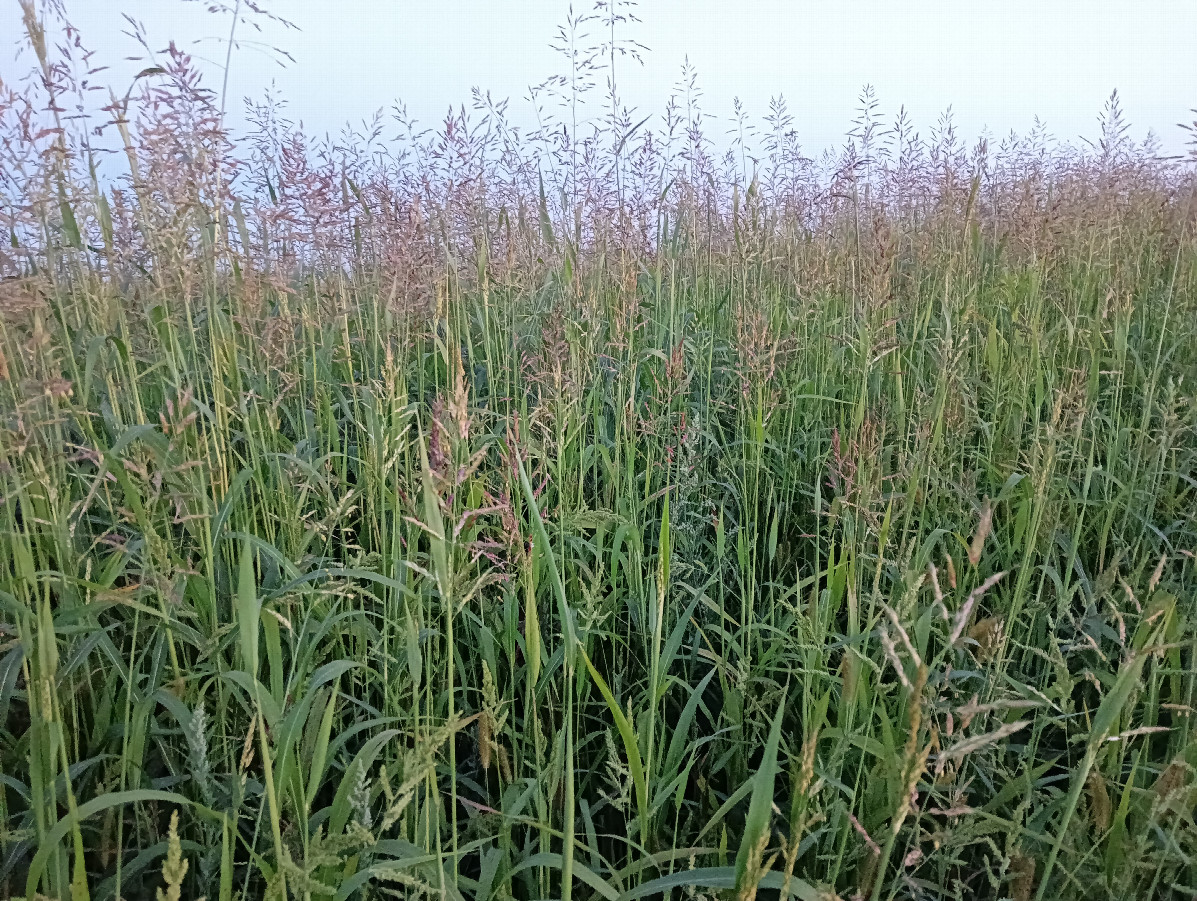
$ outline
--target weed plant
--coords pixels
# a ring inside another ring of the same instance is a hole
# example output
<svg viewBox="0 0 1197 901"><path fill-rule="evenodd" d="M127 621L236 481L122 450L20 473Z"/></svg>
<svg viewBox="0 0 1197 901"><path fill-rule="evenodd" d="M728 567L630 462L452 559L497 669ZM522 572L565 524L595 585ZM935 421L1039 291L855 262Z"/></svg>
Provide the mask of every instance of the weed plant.
<svg viewBox="0 0 1197 901"><path fill-rule="evenodd" d="M759 127L739 108L728 153L715 152L692 69L662 119L644 120L620 102L616 68L636 64L632 7L615 1L569 21L559 36L567 72L532 91L542 126L525 133L485 94L425 132L398 110L334 139L313 140L274 98L251 105L252 132L235 138L189 57L173 46L91 117L98 68L56 6L23 0L33 78L1 88L0 188L6 236L0 324L0 895L73 899L200 898L688 899L1192 898L1197 891L1196 823L1197 275L1192 166L1130 139L1114 96L1095 146L1057 143L1045 131L964 146L946 116L928 138L881 118L869 92L843 149L807 159L781 99Z"/></svg>

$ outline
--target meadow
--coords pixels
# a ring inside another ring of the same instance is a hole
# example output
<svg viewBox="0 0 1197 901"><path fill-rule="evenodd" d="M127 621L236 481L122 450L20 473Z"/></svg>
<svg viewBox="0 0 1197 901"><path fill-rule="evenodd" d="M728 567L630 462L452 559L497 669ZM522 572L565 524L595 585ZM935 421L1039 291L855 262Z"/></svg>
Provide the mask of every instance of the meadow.
<svg viewBox="0 0 1197 901"><path fill-rule="evenodd" d="M333 139L308 136L276 98L252 106L253 131L234 137L191 59L172 46L90 120L76 117L98 82L83 46L48 10L24 2L33 80L0 86L0 415L0 896L35 899L323 898L562 899L1179 899L1197 896L1197 517L1197 250L1193 164L1131 139L1114 96L1092 145L1054 141L1045 130L965 145L949 121L920 137L902 114L883 121L870 93L841 149L807 158L782 100L757 124L738 108L732 150L716 152L693 71L662 116L643 122L618 104L620 3L588 22L605 43L535 92L545 124L525 133L485 94L427 132L396 110ZM571 19L562 46L589 24Z"/></svg>

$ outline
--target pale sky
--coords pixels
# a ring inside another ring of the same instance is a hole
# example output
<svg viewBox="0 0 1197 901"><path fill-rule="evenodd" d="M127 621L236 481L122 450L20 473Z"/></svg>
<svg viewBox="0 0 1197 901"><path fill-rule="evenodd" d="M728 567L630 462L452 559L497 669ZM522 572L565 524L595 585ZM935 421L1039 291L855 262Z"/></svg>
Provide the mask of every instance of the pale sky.
<svg viewBox="0 0 1197 901"><path fill-rule="evenodd" d="M872 83L887 119L904 103L917 129L924 134L950 104L962 136L974 137L986 126L995 137L1029 130L1037 113L1059 139L1097 138L1097 116L1112 89L1117 88L1135 139L1154 129L1168 151L1181 150L1186 136L1177 126L1197 103L1197 2L1154 0L1067 2L1059 0L1006 0L1002 3L934 0L644 0L635 11L643 21L624 33L649 47L643 67L626 60L618 74L625 101L645 114L660 114L687 56L696 68L712 136L730 129L733 99L739 96L754 119L763 121L772 95L785 94L801 142L809 153L842 143L863 85ZM245 29L237 36L279 44L296 58L283 69L249 46L234 54L230 79L229 113L239 114L244 95L260 96L273 79L291 112L315 133L333 131L401 98L424 125L436 125L450 105L468 104L474 85L511 100L512 119L527 126L532 120L527 87L565 69L549 46L568 11L566 0L274 0L266 6L300 26L297 32L271 25L260 37ZM120 13L142 20L154 47L172 40L211 60L207 84L218 88L228 20L205 12L210 0L64 0L97 59L114 67L106 74L123 92L139 64L123 60L137 51ZM16 37L21 25L17 0L0 0L0 35ZM9 79L26 70L9 49L0 54L0 78Z"/></svg>

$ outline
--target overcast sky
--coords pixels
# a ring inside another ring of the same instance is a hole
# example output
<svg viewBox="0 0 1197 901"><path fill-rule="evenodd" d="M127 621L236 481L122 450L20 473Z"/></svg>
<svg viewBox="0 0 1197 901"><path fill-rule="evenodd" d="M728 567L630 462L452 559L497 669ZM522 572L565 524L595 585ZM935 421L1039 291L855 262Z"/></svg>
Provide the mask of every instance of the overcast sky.
<svg viewBox="0 0 1197 901"><path fill-rule="evenodd" d="M809 152L840 144L851 123L861 87L872 84L887 116L903 104L923 133L950 104L962 134L1026 132L1038 114L1059 138L1097 137L1097 114L1116 87L1136 139L1153 128L1168 151L1182 149L1185 136L1177 126L1197 103L1197 4L1191 0L1087 0L1006 0L1000 3L959 0L646 0L635 10L643 22L625 33L649 47L643 67L625 61L619 74L624 100L645 114L661 112L687 55L697 70L713 134L730 127L733 98L740 97L750 114L763 119L772 96L785 94L802 144ZM402 99L424 124L438 123L448 106L468 102L474 85L511 100L513 119L531 122L527 88L564 67L549 46L569 7L565 0L273 0L267 7L297 24L298 31L269 25L260 36L244 28L238 36L278 44L296 59L284 67L250 45L234 54L230 79L230 113L239 113L245 95L260 96L273 79L293 115L320 134ZM206 12L210 0L64 0L97 60L114 65L108 76L122 91L139 65L122 59L138 52L120 13L143 21L152 45L164 47L170 39L211 60L209 84L217 88L228 20ZM0 0L0 35L17 35L21 18L16 0ZM8 50L0 59L0 77L11 79L27 67Z"/></svg>

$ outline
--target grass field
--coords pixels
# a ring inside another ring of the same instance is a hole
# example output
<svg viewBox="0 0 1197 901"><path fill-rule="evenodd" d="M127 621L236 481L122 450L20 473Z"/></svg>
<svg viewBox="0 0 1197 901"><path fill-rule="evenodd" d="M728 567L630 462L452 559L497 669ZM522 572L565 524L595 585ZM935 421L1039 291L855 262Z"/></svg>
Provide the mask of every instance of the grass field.
<svg viewBox="0 0 1197 901"><path fill-rule="evenodd" d="M775 107L757 157L714 155L684 94L655 131L613 114L587 139L567 121L519 137L494 105L389 145L370 133L321 145L264 104L256 133L233 144L184 55L164 55L99 139L67 120L41 134L33 124L81 89L29 14L40 79L0 96L6 279L0 286L0 529L0 895L61 898L231 898L672 899L1191 898L1197 895L1197 570L1197 264L1191 167L1128 141L1114 101L1099 145L1077 149L1032 136L965 148L946 123L926 140L877 121L869 98L843 153L805 160ZM125 170L111 183L95 175L100 140L113 140Z"/></svg>

